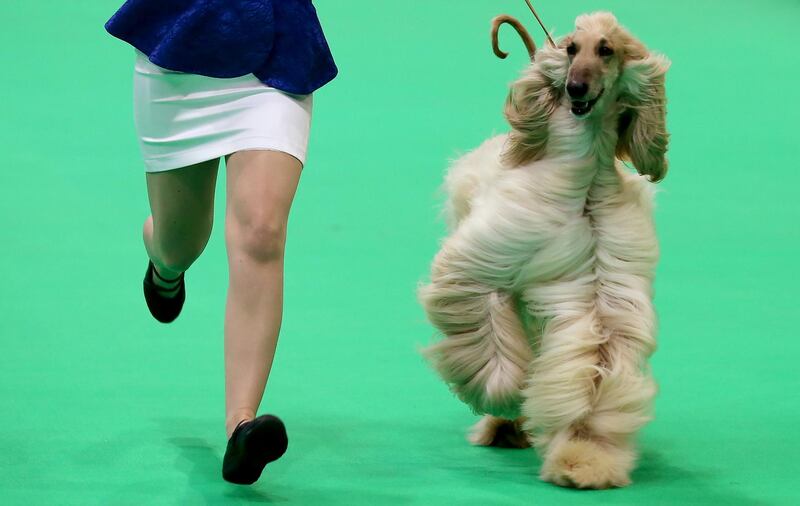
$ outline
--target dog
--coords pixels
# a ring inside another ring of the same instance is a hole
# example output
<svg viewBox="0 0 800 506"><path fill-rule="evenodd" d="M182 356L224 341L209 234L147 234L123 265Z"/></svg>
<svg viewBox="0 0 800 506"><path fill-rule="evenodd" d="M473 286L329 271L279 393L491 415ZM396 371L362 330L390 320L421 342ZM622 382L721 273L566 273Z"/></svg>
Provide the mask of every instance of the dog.
<svg viewBox="0 0 800 506"><path fill-rule="evenodd" d="M512 24L528 47L532 62L512 85L504 109L511 133L492 138L453 163L444 179L448 197L445 208L450 230L431 266L430 283L419 287L419 298L429 320L444 336L423 352L454 393L477 413L485 415L473 429L470 439L475 445L534 446L543 458L539 477L556 485L592 489L627 486L636 460L634 434L651 419L652 402L657 390L647 362L655 347L656 322L652 288L659 251L653 218L653 186L668 172L665 79L670 63L665 56L651 52L608 12L579 15L574 31L556 43L538 49L520 23L505 15L494 19L492 34L495 52L503 56L496 43L499 25ZM631 162L637 173L628 169L623 162Z"/></svg>

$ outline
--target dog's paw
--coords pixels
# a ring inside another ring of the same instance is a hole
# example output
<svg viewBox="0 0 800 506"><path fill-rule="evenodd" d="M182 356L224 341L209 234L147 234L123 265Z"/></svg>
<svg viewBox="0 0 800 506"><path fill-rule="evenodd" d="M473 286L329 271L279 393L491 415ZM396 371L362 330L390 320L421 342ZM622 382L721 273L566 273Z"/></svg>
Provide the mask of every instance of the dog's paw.
<svg viewBox="0 0 800 506"><path fill-rule="evenodd" d="M629 476L635 458L632 451L609 446L588 439L572 439L559 444L548 452L542 466L540 475L543 480L548 481L560 486L587 489L602 489L628 486L631 482Z"/></svg>
<svg viewBox="0 0 800 506"><path fill-rule="evenodd" d="M485 415L482 419L473 426L468 437L468 441L472 444L478 446L491 446L505 448L527 448L531 446L527 435L522 429L522 419L510 420L489 415Z"/></svg>

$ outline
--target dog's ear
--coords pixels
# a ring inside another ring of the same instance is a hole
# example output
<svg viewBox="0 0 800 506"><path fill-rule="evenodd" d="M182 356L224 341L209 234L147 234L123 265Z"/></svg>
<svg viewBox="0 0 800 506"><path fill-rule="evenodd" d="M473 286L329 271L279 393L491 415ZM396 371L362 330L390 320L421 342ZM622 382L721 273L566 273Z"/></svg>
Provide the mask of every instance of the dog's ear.
<svg viewBox="0 0 800 506"><path fill-rule="evenodd" d="M619 138L615 153L619 159L631 161L640 174L648 176L653 183L663 179L668 169L666 154L669 138L666 128L666 114L665 75L670 65L669 60L662 55L649 53L639 41L632 40L624 45L625 59L620 79L620 103L623 108L619 128Z"/></svg>
<svg viewBox="0 0 800 506"><path fill-rule="evenodd" d="M502 156L505 165L513 167L535 160L543 156L547 143L549 118L561 100L568 68L568 59L564 50L546 46L537 51L536 59L512 85L505 104L504 114L512 129Z"/></svg>

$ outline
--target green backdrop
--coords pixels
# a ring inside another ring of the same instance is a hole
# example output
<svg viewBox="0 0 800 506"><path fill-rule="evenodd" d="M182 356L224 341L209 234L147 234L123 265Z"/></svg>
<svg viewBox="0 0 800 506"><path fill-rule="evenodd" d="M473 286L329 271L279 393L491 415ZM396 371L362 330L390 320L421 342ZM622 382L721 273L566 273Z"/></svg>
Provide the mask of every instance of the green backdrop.
<svg viewBox="0 0 800 506"><path fill-rule="evenodd" d="M6 505L126 505L271 503L293 505L792 505L799 504L800 398L797 281L800 277L798 144L798 0L536 1L541 14L557 35L568 32L577 13L610 9L646 43L674 60L668 79L671 170L658 195L657 221L663 249L656 290L662 329L653 367L661 386L655 421L641 434L642 462L629 489L594 492L567 490L537 481L539 462L533 451L470 448L464 430L477 419L440 384L415 351L434 335L414 297L443 232L437 191L447 160L506 127L500 112L507 86L525 64L525 50L510 30L501 36L512 57L502 62L491 55L488 20L504 11L523 19L540 42L543 38L521 1L408 1L320 0L316 4L342 73L316 96L310 155L291 220L288 249L286 318L276 363L262 410L281 414L290 429L291 449L253 488L228 485L218 476L224 445L221 335L226 272L221 226L216 229L209 248L188 274L189 299L178 322L164 327L152 321L141 298L141 278L147 261L139 237L148 206L130 106L133 51L105 34L101 26L121 2L112 0L0 0L0 136L4 171L0 215L0 503Z"/></svg>

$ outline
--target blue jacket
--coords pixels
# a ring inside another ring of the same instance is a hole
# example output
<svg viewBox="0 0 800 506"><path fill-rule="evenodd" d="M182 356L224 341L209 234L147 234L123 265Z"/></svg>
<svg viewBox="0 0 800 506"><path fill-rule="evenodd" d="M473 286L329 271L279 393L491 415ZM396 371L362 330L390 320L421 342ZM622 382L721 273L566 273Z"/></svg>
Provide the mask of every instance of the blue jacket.
<svg viewBox="0 0 800 506"><path fill-rule="evenodd" d="M292 94L309 94L333 79L338 73L311 0L128 0L104 26L110 34L130 44L149 57L153 63L170 70L221 78L237 77L252 73L267 85Z"/></svg>

